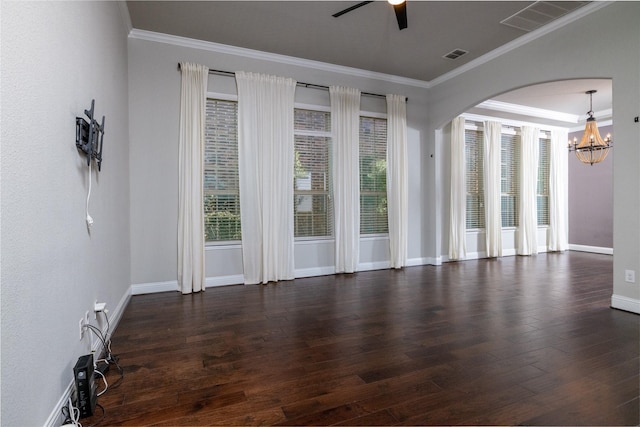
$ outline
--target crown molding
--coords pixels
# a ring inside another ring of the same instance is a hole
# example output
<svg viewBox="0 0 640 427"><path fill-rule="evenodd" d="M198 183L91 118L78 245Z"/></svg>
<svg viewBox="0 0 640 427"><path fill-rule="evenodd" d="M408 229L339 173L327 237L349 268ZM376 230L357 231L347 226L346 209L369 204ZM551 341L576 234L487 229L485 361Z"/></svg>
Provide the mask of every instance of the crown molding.
<svg viewBox="0 0 640 427"><path fill-rule="evenodd" d="M465 117L465 120L476 122L493 121L497 121L506 126L519 127L528 126L537 128L542 131L561 130L566 130L571 131L567 127L557 126L545 124L528 122L520 120L506 119L499 117L485 116L485 115L469 113L464 113L459 116Z"/></svg>
<svg viewBox="0 0 640 427"><path fill-rule="evenodd" d="M133 28L132 23L126 1L119 1L117 2L121 18L125 28L127 34L130 34Z"/></svg>
<svg viewBox="0 0 640 427"><path fill-rule="evenodd" d="M475 106L475 108L481 108L494 111L498 111L540 118L566 122L574 124L578 123L580 116L578 115L537 108L491 100L487 100Z"/></svg>
<svg viewBox="0 0 640 427"><path fill-rule="evenodd" d="M129 32L129 38L149 41L226 54L308 68L398 84L427 89L431 88L484 64L500 56L518 48L609 5L612 1L607 0L603 1L595 1L540 28L524 35L453 70L430 81L420 80L328 63L261 51L183 37L133 28ZM128 10L125 2L119 2L126 11L130 28L130 20Z"/></svg>
<svg viewBox="0 0 640 427"><path fill-rule="evenodd" d="M308 68L376 80L422 88L430 88L429 82L425 81L349 67L322 62L244 48L161 33L136 29L132 29L129 34L129 38L149 41L196 49L244 57L258 60L267 61Z"/></svg>
<svg viewBox="0 0 640 427"><path fill-rule="evenodd" d="M597 121L597 125L599 129L600 128L605 126L609 126L613 125L613 120L611 119L606 119L608 120ZM569 133L576 132L581 131L579 132L583 132L585 129L584 121L583 120L583 124L579 126L575 126L568 129Z"/></svg>
<svg viewBox="0 0 640 427"><path fill-rule="evenodd" d="M607 0L605 1L595 1L584 6L571 13L559 18L544 26L528 33L461 66L430 81L429 87L436 86L488 62L500 56L523 46L539 38L586 16L609 5L612 1Z"/></svg>

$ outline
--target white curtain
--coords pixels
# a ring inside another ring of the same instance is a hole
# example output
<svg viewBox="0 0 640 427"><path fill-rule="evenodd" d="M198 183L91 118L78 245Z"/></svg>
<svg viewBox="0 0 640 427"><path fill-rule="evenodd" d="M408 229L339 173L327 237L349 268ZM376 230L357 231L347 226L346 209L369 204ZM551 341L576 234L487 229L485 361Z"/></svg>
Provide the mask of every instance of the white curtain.
<svg viewBox="0 0 640 427"><path fill-rule="evenodd" d="M484 174L485 220L486 236L486 251L488 257L498 257L502 256L502 241L501 196L501 122L487 121L484 124L485 128L484 137L484 164L483 162Z"/></svg>
<svg viewBox="0 0 640 427"><path fill-rule="evenodd" d="M406 106L406 96L388 94L386 98L387 102L387 200L390 253L391 268L401 268L407 265L408 211L408 174Z"/></svg>
<svg viewBox="0 0 640 427"><path fill-rule="evenodd" d="M550 152L549 181L549 204L550 222L548 230L548 251L563 251L568 249L568 152L567 148L568 132L565 128L551 131Z"/></svg>
<svg viewBox="0 0 640 427"><path fill-rule="evenodd" d="M181 63L180 127L179 132L179 196L178 219L178 280L179 290L184 294L205 290L204 277L204 237L203 198L203 160L205 117L205 109L208 75L208 70L206 66L188 63Z"/></svg>
<svg viewBox="0 0 640 427"><path fill-rule="evenodd" d="M294 159L294 100L296 81L292 79L237 71L236 78L238 90L238 147L242 246L245 284L254 284L282 280L294 279L293 179Z"/></svg>
<svg viewBox="0 0 640 427"><path fill-rule="evenodd" d="M538 253L537 234L537 195L539 148L539 129L529 126L523 126L521 130L521 149L519 179L520 190L519 207L519 225L517 233L517 255L530 255Z"/></svg>
<svg viewBox="0 0 640 427"><path fill-rule="evenodd" d="M333 166L334 218L335 226L335 262L336 273L354 273L357 269L359 258L360 206L359 153L359 126L360 90L350 88L330 86L332 137L334 149Z"/></svg>
<svg viewBox="0 0 640 427"><path fill-rule="evenodd" d="M451 128L451 176L450 199L450 222L449 245L449 259L453 260L466 259L466 176L465 153L465 121L464 117L457 117L452 121Z"/></svg>

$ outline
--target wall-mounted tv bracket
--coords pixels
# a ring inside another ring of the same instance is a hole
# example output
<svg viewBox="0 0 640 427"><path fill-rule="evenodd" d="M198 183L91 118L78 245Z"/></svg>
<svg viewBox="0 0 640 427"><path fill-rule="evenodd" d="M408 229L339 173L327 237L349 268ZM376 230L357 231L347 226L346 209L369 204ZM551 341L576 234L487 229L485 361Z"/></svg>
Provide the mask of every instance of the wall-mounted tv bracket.
<svg viewBox="0 0 640 427"><path fill-rule="evenodd" d="M91 159L95 159L100 172L101 167L104 131L105 117L102 117L102 123L100 124L94 119L94 108L95 100L92 100L90 110L83 111L90 121L88 123L83 117L76 117L76 147L87 155L87 165L90 165Z"/></svg>

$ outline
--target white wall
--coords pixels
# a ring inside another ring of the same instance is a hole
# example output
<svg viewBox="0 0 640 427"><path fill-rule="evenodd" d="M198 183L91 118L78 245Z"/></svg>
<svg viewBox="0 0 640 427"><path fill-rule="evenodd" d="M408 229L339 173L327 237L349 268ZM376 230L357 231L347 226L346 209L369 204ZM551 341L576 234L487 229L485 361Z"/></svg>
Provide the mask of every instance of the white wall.
<svg viewBox="0 0 640 427"><path fill-rule="evenodd" d="M180 74L176 69L179 62L188 61L227 71L241 70L274 74L321 85L342 85L355 87L363 91L383 94L392 93L408 96L408 127L410 194L410 217L409 256L416 264L424 261L424 242L431 238L423 233L423 218L421 212L424 198L422 184L425 159L421 148L425 139L426 88L411 85L409 81L394 83L379 79L373 73L369 76L325 64L316 66L307 61L290 59L272 60L274 56L237 49L223 49L216 45L135 31L129 41L129 64L131 127L130 133L131 217L131 270L134 293L177 288L177 251L178 145ZM242 262L240 246L209 246L205 252L207 285L242 283ZM300 241L295 244L295 267L297 276L329 274L335 270L332 240L315 242ZM363 269L387 267L389 258L387 239L362 238L361 243L361 265ZM329 106L329 96L327 91L297 87L296 102ZM208 90L215 93L236 94L235 80L231 77L210 75ZM362 96L361 110L386 112L384 99Z"/></svg>
<svg viewBox="0 0 640 427"><path fill-rule="evenodd" d="M436 137L437 131L456 116L482 101L502 93L529 85L551 81L579 78L613 78L613 120L616 139L613 152L614 168L614 251L613 305L622 308L640 311L640 279L634 284L624 282L624 271L628 269L640 272L640 171L640 125L632 120L640 113L640 2L617 2L609 4L598 4L603 8L577 21L568 24L527 44L454 77L439 82L429 90L429 147L443 150L439 160L445 175L448 168L447 147L439 143ZM439 185L435 177L426 181L429 200L435 202L440 195L448 193L448 186ZM431 221L425 234L432 234L437 229L442 229L444 235L448 236L448 203L443 209L441 221ZM437 248L438 253L447 254L446 241ZM607 29L594 38L594 29Z"/></svg>
<svg viewBox="0 0 640 427"><path fill-rule="evenodd" d="M68 392L73 376L72 368L78 357L89 352L91 344L88 338L80 342L78 321L97 299L106 303L114 314L124 303L130 284L129 257L129 177L126 30L116 2L12 2L2 1L1 6L2 155L1 176L1 323L2 345L1 374L2 411L0 424L8 426L29 426L45 424L63 395ZM95 222L90 236L85 225L85 204L87 192L87 168L85 159L75 148L75 118L89 108L94 97L96 115L106 115L102 171L94 174L90 210Z"/></svg>

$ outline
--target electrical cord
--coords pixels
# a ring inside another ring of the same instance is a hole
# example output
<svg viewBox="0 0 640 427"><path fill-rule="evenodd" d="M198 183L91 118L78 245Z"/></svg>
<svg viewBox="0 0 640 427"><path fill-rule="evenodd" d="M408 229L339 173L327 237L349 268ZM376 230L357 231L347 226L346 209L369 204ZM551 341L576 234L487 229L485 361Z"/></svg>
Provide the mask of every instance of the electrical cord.
<svg viewBox="0 0 640 427"><path fill-rule="evenodd" d="M106 363L113 363L117 368L120 374L120 378L112 386L112 388L119 385L124 376L124 372L123 368L119 365L117 356L113 355L111 347L111 338L107 342L107 348L105 349ZM109 336L110 326L108 315L107 316L108 311L106 309L102 311L104 317L107 324L106 335Z"/></svg>
<svg viewBox="0 0 640 427"><path fill-rule="evenodd" d="M79 421L80 417L80 411L73 405L72 400L70 395L68 398L68 406L62 408L62 412L65 417L65 425L72 425L78 427L82 427L82 425ZM64 408L67 408L67 413L65 414Z"/></svg>
<svg viewBox="0 0 640 427"><path fill-rule="evenodd" d="M108 311L105 308L102 312L105 318L107 325L107 336L110 330L110 323L107 314Z"/></svg>
<svg viewBox="0 0 640 427"><path fill-rule="evenodd" d="M98 374L102 379L104 383L104 389L96 394L96 396L102 396L110 387L106 377L101 371L97 369L97 363L101 361L108 364L113 363L117 368L120 374L120 378L110 386L114 388L120 384L124 377L124 371L118 362L118 357L112 354L111 345L111 340L107 338L109 335L110 323L105 309L103 313L107 324L107 328L105 332L101 331L100 328L90 324L84 324L83 327L92 332L101 342L105 355L105 359L99 359L94 362L94 372ZM68 396L68 406L60 408L65 419L63 424L66 426L83 427L79 421L80 417L80 410L74 406L70 395ZM103 406L96 402L96 406L102 408L102 417L89 427L93 427L102 421L105 417L106 411ZM87 199L87 225L90 226L89 221L90 217L88 213L88 203L89 195ZM89 189L90 194L90 184Z"/></svg>
<svg viewBox="0 0 640 427"><path fill-rule="evenodd" d="M69 411L69 406L63 406L61 409L61 411L64 417L63 425L68 425L72 423L72 420Z"/></svg>
<svg viewBox="0 0 640 427"><path fill-rule="evenodd" d="M103 346L105 353L108 351L108 345L105 337L100 329L92 325L88 324L84 324L83 326L88 329L96 335L101 342Z"/></svg>
<svg viewBox="0 0 640 427"><path fill-rule="evenodd" d="M109 386L107 380L105 376L102 372L98 370L94 370L94 372L98 374L102 377L105 387L103 390L97 393L97 396L101 396L102 395L108 390Z"/></svg>
<svg viewBox="0 0 640 427"><path fill-rule="evenodd" d="M100 423L105 417L106 415L106 411L104 407L98 403L96 403L96 407L100 407L102 411L102 417L98 420L92 424L87 427L94 427Z"/></svg>
<svg viewBox="0 0 640 427"><path fill-rule="evenodd" d="M89 211L89 202L91 194L92 177L91 174L91 162L90 160L88 167L88 176L89 184L86 202L86 221L88 229L90 230L93 223L93 218L90 216Z"/></svg>
<svg viewBox="0 0 640 427"><path fill-rule="evenodd" d="M114 364L118 370L120 377L109 388L115 388L119 386L124 377L124 371L118 362L118 357L113 354L111 348L111 340L107 338L103 332L97 327L89 324L88 324L83 325L95 334L100 340L103 346L105 354L104 358L96 360L95 363L103 362L109 364ZM110 329L110 325L107 314L103 311L107 324L107 336Z"/></svg>

